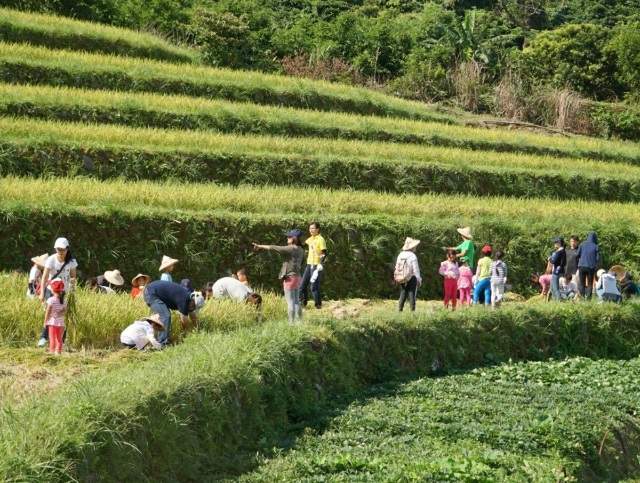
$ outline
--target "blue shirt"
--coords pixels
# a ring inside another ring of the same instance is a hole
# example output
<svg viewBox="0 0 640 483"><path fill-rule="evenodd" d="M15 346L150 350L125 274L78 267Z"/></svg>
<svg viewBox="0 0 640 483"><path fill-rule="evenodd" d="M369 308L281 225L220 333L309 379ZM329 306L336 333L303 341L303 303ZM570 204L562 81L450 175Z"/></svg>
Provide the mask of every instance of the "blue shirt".
<svg viewBox="0 0 640 483"><path fill-rule="evenodd" d="M147 292L148 296L157 298L161 301L171 310L177 310L185 316L189 314L189 305L191 292L181 285L171 282L160 280L151 282L146 288L145 291Z"/></svg>

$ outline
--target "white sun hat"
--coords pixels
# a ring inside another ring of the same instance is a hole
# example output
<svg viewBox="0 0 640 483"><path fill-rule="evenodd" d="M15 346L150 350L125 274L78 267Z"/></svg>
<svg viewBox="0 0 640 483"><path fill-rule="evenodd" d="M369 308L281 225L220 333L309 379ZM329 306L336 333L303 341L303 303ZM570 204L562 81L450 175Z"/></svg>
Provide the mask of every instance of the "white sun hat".
<svg viewBox="0 0 640 483"><path fill-rule="evenodd" d="M464 227L462 228L458 228L457 231L459 234L465 238L469 239L473 239L473 238L470 227Z"/></svg>
<svg viewBox="0 0 640 483"><path fill-rule="evenodd" d="M104 274L104 278L110 283L117 286L121 286L124 285L124 279L121 274L119 270L115 269L117 270L106 271Z"/></svg>
<svg viewBox="0 0 640 483"><path fill-rule="evenodd" d="M41 267L44 267L44 265L49 256L46 252L45 254L39 255L41 256L31 258L31 262Z"/></svg>

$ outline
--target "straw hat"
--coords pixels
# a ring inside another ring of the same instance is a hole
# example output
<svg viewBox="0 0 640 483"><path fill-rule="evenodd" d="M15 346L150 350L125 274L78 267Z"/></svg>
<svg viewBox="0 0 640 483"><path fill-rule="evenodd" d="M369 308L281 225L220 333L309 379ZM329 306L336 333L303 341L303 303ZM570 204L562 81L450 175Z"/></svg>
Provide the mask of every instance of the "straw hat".
<svg viewBox="0 0 640 483"><path fill-rule="evenodd" d="M420 240L411 238L412 237L407 237L405 240L402 250L412 250L418 246L421 242Z"/></svg>
<svg viewBox="0 0 640 483"><path fill-rule="evenodd" d="M620 265L614 265L608 270L611 272L615 273L618 280L621 280L624 276L627 271L624 266Z"/></svg>
<svg viewBox="0 0 640 483"><path fill-rule="evenodd" d="M149 321L151 323L156 324L162 328L163 330L165 327L161 319L159 314L154 314L152 315L144 318L143 320Z"/></svg>
<svg viewBox="0 0 640 483"><path fill-rule="evenodd" d="M119 270L115 269L117 270L107 271L104 274L104 278L110 283L117 286L121 286L124 285L124 279L121 274Z"/></svg>
<svg viewBox="0 0 640 483"><path fill-rule="evenodd" d="M39 255L41 256L31 258L31 262L39 266L40 267L44 267L44 265L49 256L46 252L45 254Z"/></svg>
<svg viewBox="0 0 640 483"><path fill-rule="evenodd" d="M176 264L179 260L163 255L162 261L159 270L161 272L166 269Z"/></svg>
<svg viewBox="0 0 640 483"><path fill-rule="evenodd" d="M465 238L469 239L473 239L473 236L472 236L470 227L465 227L461 228L458 228L457 231L459 234Z"/></svg>
<svg viewBox="0 0 640 483"><path fill-rule="evenodd" d="M151 277L145 274L139 273L131 280L131 285L135 287L136 287L140 284L137 283L138 279L142 278L146 279L144 284L145 286L149 284L151 280Z"/></svg>

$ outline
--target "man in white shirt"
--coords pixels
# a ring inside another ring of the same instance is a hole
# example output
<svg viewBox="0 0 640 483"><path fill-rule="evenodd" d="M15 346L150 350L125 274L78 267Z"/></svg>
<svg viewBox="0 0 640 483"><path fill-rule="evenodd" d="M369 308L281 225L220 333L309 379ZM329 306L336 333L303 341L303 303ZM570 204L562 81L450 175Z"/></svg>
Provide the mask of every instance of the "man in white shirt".
<svg viewBox="0 0 640 483"><path fill-rule="evenodd" d="M151 345L155 349L162 349L162 345L156 339L154 329L160 332L164 330L164 326L160 318L160 314L154 314L150 316L134 322L122 331L120 338L122 344L130 349L143 350L147 345Z"/></svg>

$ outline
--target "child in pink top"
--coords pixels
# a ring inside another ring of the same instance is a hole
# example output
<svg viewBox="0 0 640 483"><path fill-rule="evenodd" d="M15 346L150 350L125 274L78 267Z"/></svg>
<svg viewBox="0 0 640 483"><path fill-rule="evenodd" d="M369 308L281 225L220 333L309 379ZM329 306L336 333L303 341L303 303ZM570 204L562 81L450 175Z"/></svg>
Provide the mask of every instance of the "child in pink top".
<svg viewBox="0 0 640 483"><path fill-rule="evenodd" d="M473 272L469 266L466 260L462 262L462 265L459 269L459 278L457 284L459 295L459 301L461 305L465 304L470 305L471 303L471 294L473 287Z"/></svg>
<svg viewBox="0 0 640 483"><path fill-rule="evenodd" d="M64 282L60 279L54 279L49 284L49 288L53 295L46 300L46 308L44 320L44 326L48 328L50 348L50 353L61 354L63 343L63 334L65 326L65 316L67 308L64 298Z"/></svg>
<svg viewBox="0 0 640 483"><path fill-rule="evenodd" d="M443 261L440 266L439 272L444 278L444 303L445 309L449 307L450 302L452 306L455 311L457 299L456 295L459 276L459 270L457 262L456 251L454 250L448 250L447 255L447 260Z"/></svg>

